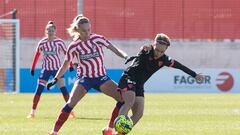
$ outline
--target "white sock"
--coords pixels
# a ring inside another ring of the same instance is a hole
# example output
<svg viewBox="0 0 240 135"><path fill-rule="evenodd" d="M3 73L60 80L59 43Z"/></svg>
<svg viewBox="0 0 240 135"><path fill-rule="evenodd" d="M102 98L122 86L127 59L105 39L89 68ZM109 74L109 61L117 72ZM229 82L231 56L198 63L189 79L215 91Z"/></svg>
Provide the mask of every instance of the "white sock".
<svg viewBox="0 0 240 135"><path fill-rule="evenodd" d="M31 114L35 114L36 110L34 109L32 109L31 112Z"/></svg>
<svg viewBox="0 0 240 135"><path fill-rule="evenodd" d="M57 132L53 130L50 132L53 133L55 135L57 135Z"/></svg>
<svg viewBox="0 0 240 135"><path fill-rule="evenodd" d="M113 128L107 127L107 130L111 130L112 132Z"/></svg>

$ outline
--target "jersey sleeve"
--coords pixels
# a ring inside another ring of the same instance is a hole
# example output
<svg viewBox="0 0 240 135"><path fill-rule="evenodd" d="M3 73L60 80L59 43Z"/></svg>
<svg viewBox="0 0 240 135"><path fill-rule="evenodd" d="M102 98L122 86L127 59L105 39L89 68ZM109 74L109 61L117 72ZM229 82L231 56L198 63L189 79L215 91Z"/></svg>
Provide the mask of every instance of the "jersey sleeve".
<svg viewBox="0 0 240 135"><path fill-rule="evenodd" d="M113 45L112 44L109 40L104 37L103 36L104 46L108 47L109 45Z"/></svg>
<svg viewBox="0 0 240 135"><path fill-rule="evenodd" d="M43 49L42 48L42 44L41 43L43 42L39 41L35 50L35 53L41 53Z"/></svg>
<svg viewBox="0 0 240 135"><path fill-rule="evenodd" d="M182 70L184 72L193 77L196 77L197 74L192 70L185 66L179 62L175 60L170 57L165 55L165 58L164 63L166 66L171 67Z"/></svg>
<svg viewBox="0 0 240 135"><path fill-rule="evenodd" d="M34 56L31 67L31 70L34 70L38 61L40 55L42 51L41 41L40 41L37 46L35 52Z"/></svg>
<svg viewBox="0 0 240 135"><path fill-rule="evenodd" d="M99 44L97 45L108 47L109 45L113 45L112 44L109 40L104 37L105 36L95 35L97 36L93 37L95 43Z"/></svg>

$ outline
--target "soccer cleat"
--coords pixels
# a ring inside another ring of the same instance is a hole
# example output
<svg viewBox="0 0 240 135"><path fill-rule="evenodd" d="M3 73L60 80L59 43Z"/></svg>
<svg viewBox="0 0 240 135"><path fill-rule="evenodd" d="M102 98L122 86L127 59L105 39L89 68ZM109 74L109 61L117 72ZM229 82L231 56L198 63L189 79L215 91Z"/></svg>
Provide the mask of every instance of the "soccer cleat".
<svg viewBox="0 0 240 135"><path fill-rule="evenodd" d="M112 130L108 130L106 127L102 129L102 135L112 135Z"/></svg>
<svg viewBox="0 0 240 135"><path fill-rule="evenodd" d="M31 114L28 114L27 118L29 119L33 119L35 116L35 114L33 113L29 113Z"/></svg>
<svg viewBox="0 0 240 135"><path fill-rule="evenodd" d="M75 118L75 113L74 112L70 112L69 117L70 118Z"/></svg>

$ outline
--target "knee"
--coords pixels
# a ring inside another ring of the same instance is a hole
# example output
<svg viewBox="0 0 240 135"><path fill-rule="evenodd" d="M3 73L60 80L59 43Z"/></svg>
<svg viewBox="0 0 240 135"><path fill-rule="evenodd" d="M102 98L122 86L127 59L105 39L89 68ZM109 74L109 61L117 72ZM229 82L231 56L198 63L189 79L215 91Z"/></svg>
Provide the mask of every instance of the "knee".
<svg viewBox="0 0 240 135"><path fill-rule="evenodd" d="M125 100L124 105L131 107L134 105L134 100L130 100L132 101L126 101Z"/></svg>

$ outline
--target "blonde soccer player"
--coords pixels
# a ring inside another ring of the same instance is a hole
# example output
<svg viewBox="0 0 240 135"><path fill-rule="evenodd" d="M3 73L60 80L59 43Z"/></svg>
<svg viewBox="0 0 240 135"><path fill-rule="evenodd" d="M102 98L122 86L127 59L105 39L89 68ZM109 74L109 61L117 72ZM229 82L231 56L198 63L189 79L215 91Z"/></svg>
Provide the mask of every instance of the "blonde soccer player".
<svg viewBox="0 0 240 135"><path fill-rule="evenodd" d="M104 47L110 50L118 56L124 59L127 59L127 54L113 45L112 43L103 36L91 32L91 25L90 21L87 17L83 16L76 16L71 25L68 29L69 34L74 38L72 42L68 47L66 56L62 66L58 71L53 81L49 82L47 87L49 88L58 82L61 76L63 75L71 61L76 58L78 62L77 78L71 91L70 98L63 108L62 108L53 128L49 135L56 135L62 126L68 118L69 114L76 105L87 93L89 89L94 88L102 92L107 95L112 97L121 104L122 99L120 93L116 89L118 85L107 76L105 68L103 54L104 56Z"/></svg>

